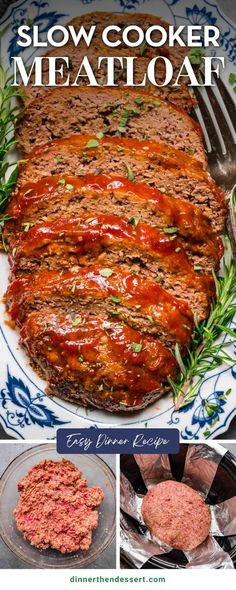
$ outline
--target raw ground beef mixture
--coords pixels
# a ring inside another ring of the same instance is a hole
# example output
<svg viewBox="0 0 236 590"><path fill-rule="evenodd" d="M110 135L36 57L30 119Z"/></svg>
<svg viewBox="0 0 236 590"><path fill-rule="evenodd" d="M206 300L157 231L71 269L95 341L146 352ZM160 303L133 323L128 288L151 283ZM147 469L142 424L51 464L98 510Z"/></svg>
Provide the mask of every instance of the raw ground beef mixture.
<svg viewBox="0 0 236 590"><path fill-rule="evenodd" d="M20 493L20 497L15 513L17 527L27 541L41 550L51 548L64 553L69 553L89 549L92 541L92 531L97 528L99 515L96 509L102 502L104 495L101 488L95 487L89 488L86 481L82 476L82 472L71 462L65 459L58 461L44 460L30 469L26 476L18 484L18 489Z"/></svg>
<svg viewBox="0 0 236 590"><path fill-rule="evenodd" d="M193 549L201 544L208 536L211 523L211 515L209 507L198 492L185 484L170 480L159 483L152 487L145 496L142 503L142 514L144 521L152 534L170 546L176 549L187 550Z"/></svg>

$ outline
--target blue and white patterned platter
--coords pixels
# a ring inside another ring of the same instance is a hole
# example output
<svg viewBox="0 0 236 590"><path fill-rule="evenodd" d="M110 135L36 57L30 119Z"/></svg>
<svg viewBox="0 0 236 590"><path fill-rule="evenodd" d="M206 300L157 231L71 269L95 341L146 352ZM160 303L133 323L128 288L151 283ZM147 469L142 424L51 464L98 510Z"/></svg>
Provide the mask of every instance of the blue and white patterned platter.
<svg viewBox="0 0 236 590"><path fill-rule="evenodd" d="M235 364L231 366L225 365L207 375L197 398L193 404L180 412L175 412L171 396L165 397L141 412L124 417L114 415L93 409L86 410L75 405L55 398L50 398L44 393L46 383L32 370L27 356L19 345L17 331L11 329L8 325L3 303L1 303L0 314L0 421L7 433L16 438L27 439L55 439L57 427L65 425L72 427L122 426L137 427L175 427L179 428L182 439L187 441L205 438L214 438L228 429L231 420L236 414L236 352L231 344L228 350L235 359ZM20 49L16 43L18 27L23 24L31 23L39 25L43 41L46 30L51 26L68 22L74 16L96 10L108 10L116 12L146 12L159 15L174 25L188 24L201 25L207 24L216 25L221 31L220 41L221 46L218 54L227 57L227 65L223 77L234 97L234 93L228 82L229 74L235 71L236 57L235 26L214 3L206 0L141 0L71 0L67 2L63 0L20 0L9 7L4 17L0 22L1 55L4 66L8 68L10 55L22 55L26 64L32 57L32 51ZM6 255L1 255L1 269L0 296L1 300L6 289L9 271ZM236 322L231 326L236 329Z"/></svg>

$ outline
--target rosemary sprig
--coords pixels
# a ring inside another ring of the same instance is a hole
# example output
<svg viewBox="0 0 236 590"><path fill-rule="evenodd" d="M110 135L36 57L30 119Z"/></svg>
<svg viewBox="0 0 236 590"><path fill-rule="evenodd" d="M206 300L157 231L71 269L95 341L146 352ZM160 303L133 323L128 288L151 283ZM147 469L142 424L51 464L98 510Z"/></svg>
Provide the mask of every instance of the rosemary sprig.
<svg viewBox="0 0 236 590"><path fill-rule="evenodd" d="M15 100L22 95L20 90L12 85L12 76L9 75L8 70L4 70L0 64L0 222L4 222L4 216L2 214L16 182L18 174L18 167L16 162L11 162L7 160L7 157L16 143L14 136L17 119L19 115L19 109ZM14 167L13 171L10 170Z"/></svg>
<svg viewBox="0 0 236 590"><path fill-rule="evenodd" d="M223 363L234 363L236 358L232 358L227 351L227 347L236 340L236 332L229 327L232 320L236 312L236 268L232 258L228 238L226 238L227 247L224 263L224 272L223 276L214 276L217 296L216 302L212 305L211 312L208 319L200 324L195 320L196 325L192 341L192 345L188 350L186 355L183 359L178 345L176 345L175 354L179 367L179 373L176 383L171 379L169 380L173 390L175 406L177 410L193 402L197 395L200 387L205 378L206 372L215 369ZM218 342L217 339L224 335L230 335L230 340Z"/></svg>

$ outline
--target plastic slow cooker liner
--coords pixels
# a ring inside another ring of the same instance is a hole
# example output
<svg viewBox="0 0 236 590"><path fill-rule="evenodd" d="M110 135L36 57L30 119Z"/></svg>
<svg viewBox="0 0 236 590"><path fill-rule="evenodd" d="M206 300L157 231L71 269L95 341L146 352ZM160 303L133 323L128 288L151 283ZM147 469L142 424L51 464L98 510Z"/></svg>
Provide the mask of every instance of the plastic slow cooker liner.
<svg viewBox="0 0 236 590"><path fill-rule="evenodd" d="M210 507L212 519L210 533L206 540L193 551L176 551L177 562L185 564L185 568L235 568L232 557L236 550L236 459L220 445L202 444L181 444L179 453L175 455L158 454L154 455L125 455L121 457L121 489L120 493L121 515L121 553L125 559L135 567L139 568L144 567L148 560L151 568L157 562L159 567L169 567L160 564L165 562L165 556L174 554L174 549L151 535L144 523L141 513L141 505L144 496L152 486L162 481L169 480L181 481L199 492ZM170 565L170 567L181 567L181 565Z"/></svg>

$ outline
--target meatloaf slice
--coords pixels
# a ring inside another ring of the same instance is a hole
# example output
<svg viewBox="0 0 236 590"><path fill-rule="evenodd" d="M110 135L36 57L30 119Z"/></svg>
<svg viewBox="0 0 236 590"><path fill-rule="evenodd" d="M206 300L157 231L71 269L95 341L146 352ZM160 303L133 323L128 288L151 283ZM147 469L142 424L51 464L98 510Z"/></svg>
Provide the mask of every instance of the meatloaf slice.
<svg viewBox="0 0 236 590"><path fill-rule="evenodd" d="M8 289L6 296L6 303L12 319L21 325L33 310L48 306L62 309L75 313L74 325L81 324L80 313L86 313L107 319L112 316L143 333L157 337L166 345L173 345L177 342L184 347L189 344L193 325L193 315L187 303L169 294L152 279L145 280L134 273L121 271L117 268L91 267L93 268L82 268L75 272L50 271L35 273L29 276L14 280Z"/></svg>
<svg viewBox="0 0 236 590"><path fill-rule="evenodd" d="M178 86L161 86L165 81L165 70L160 63L156 64L155 69L155 79L160 86L155 86L147 79L147 70L149 63L149 58L139 57L133 63L134 71L133 82L138 88L138 92L151 92L158 100L158 96L190 114L196 103L191 96L186 86L182 83ZM49 61L44 61L43 82L44 86L33 86L32 83L22 89L22 100L27 107L31 101L40 97L44 102L49 83L48 70ZM107 82L107 64L105 59L98 68L98 53L96 54L94 48L92 51L88 49L85 54L88 59L92 69L95 73L97 82L100 86L106 86ZM84 56L75 51L74 45L68 45L66 48L66 54L69 58L70 66L69 70L71 83L73 83L76 78ZM120 87L126 86L126 82L127 72L125 60L122 67L119 61L115 61L114 76L115 86ZM65 62L60 59L61 53L61 48L56 48L47 55L58 59L56 62L58 70L61 66L65 67ZM65 75L63 76L59 73L56 74L56 84L61 87L68 77L68 70L65 70ZM77 83L78 87L84 86L88 86L88 78L82 76ZM110 52L107 50L102 54L107 57L115 57L114 51ZM146 81L145 86L139 86L145 79ZM34 82L33 75L30 82Z"/></svg>
<svg viewBox="0 0 236 590"><path fill-rule="evenodd" d="M47 101L42 101L41 97L32 102L25 111L19 122L17 132L17 138L20 147L24 153L28 153L35 147L63 136L68 137L73 133L94 133L95 129L99 133L105 132L106 136L120 135L137 139L156 141L176 148L190 154L207 168L207 163L200 126L183 111L152 94L141 92L135 89L83 87L79 89L72 87L58 88L47 91Z"/></svg>
<svg viewBox="0 0 236 590"><path fill-rule="evenodd" d="M134 25L141 27L144 32L151 26L162 26L168 33L169 23L158 16L148 13L140 13L130 14L126 13L120 14L116 14L109 12L103 12L99 11L74 17L68 24L74 26L77 32L81 26L88 28L92 25L96 25L96 30L91 45L100 51L99 55L103 55L104 45L102 38L102 32L107 26L116 25L120 27L121 31L127 26ZM146 44L136 47L128 47L122 39L122 35L112 31L109 34L109 41L121 40L121 44L116 49L118 55L127 55L136 56L144 55L150 59L159 55L163 55L171 60L175 68L180 67L189 50L188 47L180 47L178 43L174 43L174 47L169 47L168 42L160 47L151 47ZM151 36L153 41L158 41L161 37L159 31L157 30L152 32ZM133 31L129 33L129 41L137 41L137 33ZM85 42L81 41L79 46L80 50L87 49Z"/></svg>
<svg viewBox="0 0 236 590"><path fill-rule="evenodd" d="M196 103L191 96L185 84L180 82L180 86L162 85L165 82L166 76L165 68L162 63L156 63L155 68L155 79L160 86L153 85L147 78L147 70L149 63L149 58L143 57L136 57L133 63L133 82L138 88L138 92L147 91L153 93L157 98L159 96L190 114ZM69 59L70 68L69 66L70 82L72 83L76 80L83 58L86 56L95 75L97 83L101 86L106 86L107 82L107 61L103 60L98 68L98 63L99 51L93 47L83 51L76 52L73 44L68 43L66 46L66 55ZM25 104L27 105L36 98L45 99L45 95L48 91L49 79L48 60L43 60L43 82L44 86L34 86L34 73L31 77L31 82L26 87L22 88L22 97ZM56 58L56 66L59 71L62 65L64 69L64 77L60 72L56 73L56 82L58 86L62 87L66 82L68 75L68 70L65 66L65 62L61 58L61 48L54 48L51 52L47 53L48 57ZM119 61L115 58L114 67L114 82L117 87L122 87L126 85L127 79L127 65L124 58L122 66ZM117 52L104 47L102 56L116 58ZM89 81L87 77L81 76L77 82L78 87L88 85ZM145 86L139 85L146 80Z"/></svg>
<svg viewBox="0 0 236 590"><path fill-rule="evenodd" d="M99 215L92 217L88 215L71 219L63 218L37 225L24 232L18 240L10 239L10 245L12 250L10 258L13 269L13 274L19 276L23 273L35 270L39 267L54 270L61 268L68 268L101 264L106 268L113 268L114 264L119 264L122 269L140 274L147 280L152 275L167 290L173 295L188 302L201 320L208 315L210 299L214 294L214 281L212 275L200 275L195 271L175 235L169 235L147 225L140 223L135 227L118 217L111 215Z"/></svg>
<svg viewBox="0 0 236 590"><path fill-rule="evenodd" d="M169 47L167 43L163 46L154 48L149 46L145 43L138 47L134 47L130 48L123 43L117 48L109 48L102 42L102 32L105 27L110 25L111 21L122 28L131 24L138 24L145 32L149 26L159 25L168 30L169 24L159 17L148 14L136 13L135 18L130 14L117 15L113 13L99 12L93 12L75 18L67 24L72 25L78 31L81 26L88 28L94 23L96 27L95 34L89 48L81 39L79 46L79 50L75 48L73 41L68 41L65 47L65 55L69 57L70 70L74 78L76 78L84 56L87 55L89 61L96 72L96 78L99 84L103 84L103 77L106 73L104 67L97 72L97 56L113 56L124 57L129 56L138 58L138 63L143 62L147 63L154 57L160 55L169 58L173 66L174 71L179 68L188 52L188 48L179 46L179 44L175 44L173 48ZM46 89L29 85L24 88L27 97L31 98L40 94L44 96ZM62 48L53 48L45 55L49 57L61 57L62 53ZM66 80L61 76L57 76L57 83L62 83ZM110 33L108 37L112 39L117 38L116 33ZM160 89L153 86L153 89L158 92L165 90L166 86ZM159 38L159 34L155 31L152 35L153 39ZM163 63L162 60L158 64L158 69L163 70ZM88 83L87 79L80 78L80 84ZM129 35L130 40L136 35L135 32ZM44 85L48 83L47 75L43 81ZM142 75L136 83L140 83L143 79ZM164 74L160 73L161 81ZM116 81L120 82L118 76ZM185 97L187 92L185 89Z"/></svg>
<svg viewBox="0 0 236 590"><path fill-rule="evenodd" d="M11 219L4 226L4 239L7 240L12 233L16 235L43 220L51 221L61 216L63 212L72 217L89 212L105 213L109 211L120 216L131 224L135 226L141 221L146 224L162 229L166 233L175 232L180 240L183 247L197 266L202 265L206 273L217 267L222 254L222 242L214 233L210 221L197 206L182 199L174 199L155 189L130 181L118 176L101 175L97 176L87 174L81 177L47 177L35 183L31 182L25 185L20 193L12 197L8 205L7 213Z"/></svg>
<svg viewBox="0 0 236 590"><path fill-rule="evenodd" d="M73 316L64 312L45 308L41 310L32 312L27 319L21 331L21 342L27 349L33 361L40 367L48 381L48 393L86 406L90 405L110 411L132 411L141 409L151 403L168 390L168 376L175 378L177 371L177 364L172 354L158 340L141 334L137 331L121 323L108 321L85 314L82 319L82 325L73 326Z"/></svg>
<svg viewBox="0 0 236 590"><path fill-rule="evenodd" d="M16 192L29 182L36 181L51 175L74 175L79 176L90 173L95 174L109 173L121 175L130 180L134 180L162 190L166 194L172 197L184 199L199 206L202 212L210 218L215 228L220 232L224 228L226 212L223 193L204 171L200 169L197 161L180 151L156 142L140 141L115 137L98 140L95 136L80 136L76 135L66 139L56 140L34 150L29 154L27 162L21 166Z"/></svg>

